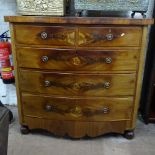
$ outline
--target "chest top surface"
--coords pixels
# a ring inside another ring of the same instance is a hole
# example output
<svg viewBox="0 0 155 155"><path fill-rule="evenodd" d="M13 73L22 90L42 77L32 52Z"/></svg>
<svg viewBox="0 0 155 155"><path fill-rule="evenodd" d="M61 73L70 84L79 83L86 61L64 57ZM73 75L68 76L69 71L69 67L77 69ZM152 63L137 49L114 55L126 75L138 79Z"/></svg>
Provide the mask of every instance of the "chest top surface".
<svg viewBox="0 0 155 155"><path fill-rule="evenodd" d="M110 25L150 25L154 23L154 20L150 18L144 18L146 19L140 18L122 17L53 17L45 16L47 17L39 16L5 16L5 20L6 22L15 23L45 23L52 24L75 24L94 25L98 24Z"/></svg>

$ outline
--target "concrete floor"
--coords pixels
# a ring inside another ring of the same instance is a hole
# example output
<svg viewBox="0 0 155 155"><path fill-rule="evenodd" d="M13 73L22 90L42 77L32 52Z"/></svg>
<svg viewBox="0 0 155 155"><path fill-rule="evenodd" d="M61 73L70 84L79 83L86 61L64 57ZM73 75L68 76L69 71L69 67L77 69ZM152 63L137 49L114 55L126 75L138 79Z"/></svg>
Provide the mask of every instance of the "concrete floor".
<svg viewBox="0 0 155 155"><path fill-rule="evenodd" d="M13 112L15 117L15 121L10 125L9 136L8 151L8 155L155 155L155 126L154 124L146 125L144 124L140 121L138 121L136 130L135 131L136 137L132 140L128 140L124 139L121 135L108 135L93 139L86 139L76 140L66 139L55 137L50 134L44 133L46 132L40 133L31 133L28 135L21 135L20 131L19 130L20 127L18 123L17 108L15 107L10 107Z"/></svg>

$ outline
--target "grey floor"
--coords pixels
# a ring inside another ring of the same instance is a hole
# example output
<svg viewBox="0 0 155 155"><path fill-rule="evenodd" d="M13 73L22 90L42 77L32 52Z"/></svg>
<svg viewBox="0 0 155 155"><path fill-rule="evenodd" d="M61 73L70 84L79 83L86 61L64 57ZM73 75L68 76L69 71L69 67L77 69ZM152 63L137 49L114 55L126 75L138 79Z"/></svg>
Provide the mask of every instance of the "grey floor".
<svg viewBox="0 0 155 155"><path fill-rule="evenodd" d="M136 136L134 140L127 140L122 137L123 136L117 135L108 135L93 139L84 139L76 140L66 139L55 137L49 134L43 133L37 133L35 132L28 135L21 135L19 128L17 112L17 108L15 107L11 107L15 117L15 121L10 125L9 136L8 151L8 155L155 155L155 124L145 125L140 121L138 121L136 130L135 131Z"/></svg>

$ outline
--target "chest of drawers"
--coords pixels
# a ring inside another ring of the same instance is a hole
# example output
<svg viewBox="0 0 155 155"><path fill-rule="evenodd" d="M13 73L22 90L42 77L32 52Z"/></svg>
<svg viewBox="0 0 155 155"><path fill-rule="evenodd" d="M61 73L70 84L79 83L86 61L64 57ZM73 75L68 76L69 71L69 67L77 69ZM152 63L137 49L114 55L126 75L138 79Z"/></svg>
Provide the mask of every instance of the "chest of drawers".
<svg viewBox="0 0 155 155"><path fill-rule="evenodd" d="M38 128L45 129L57 135L65 136L66 134L72 137L77 138L86 136L95 137L110 132L121 133L125 133L126 137L132 138L135 125L140 94L144 61L147 32L147 26L154 22L150 19L107 18L96 18L58 17L22 17L18 16L10 17L9 16L4 19L10 23L11 34L12 38L14 60L16 72L16 81L18 100L18 106L22 133L28 133L28 129L34 129Z"/></svg>

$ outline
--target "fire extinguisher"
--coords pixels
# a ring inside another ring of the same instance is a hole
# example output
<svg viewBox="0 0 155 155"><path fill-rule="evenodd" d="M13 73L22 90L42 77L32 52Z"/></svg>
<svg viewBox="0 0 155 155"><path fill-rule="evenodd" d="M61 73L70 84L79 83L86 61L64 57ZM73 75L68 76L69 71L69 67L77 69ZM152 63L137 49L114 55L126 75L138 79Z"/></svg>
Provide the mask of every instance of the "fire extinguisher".
<svg viewBox="0 0 155 155"><path fill-rule="evenodd" d="M4 32L4 33L0 35L0 56L1 72L1 77L3 81L4 84L10 84L15 82L14 74L14 70L12 58L11 43L7 40L11 37L8 37L7 32L9 31Z"/></svg>

